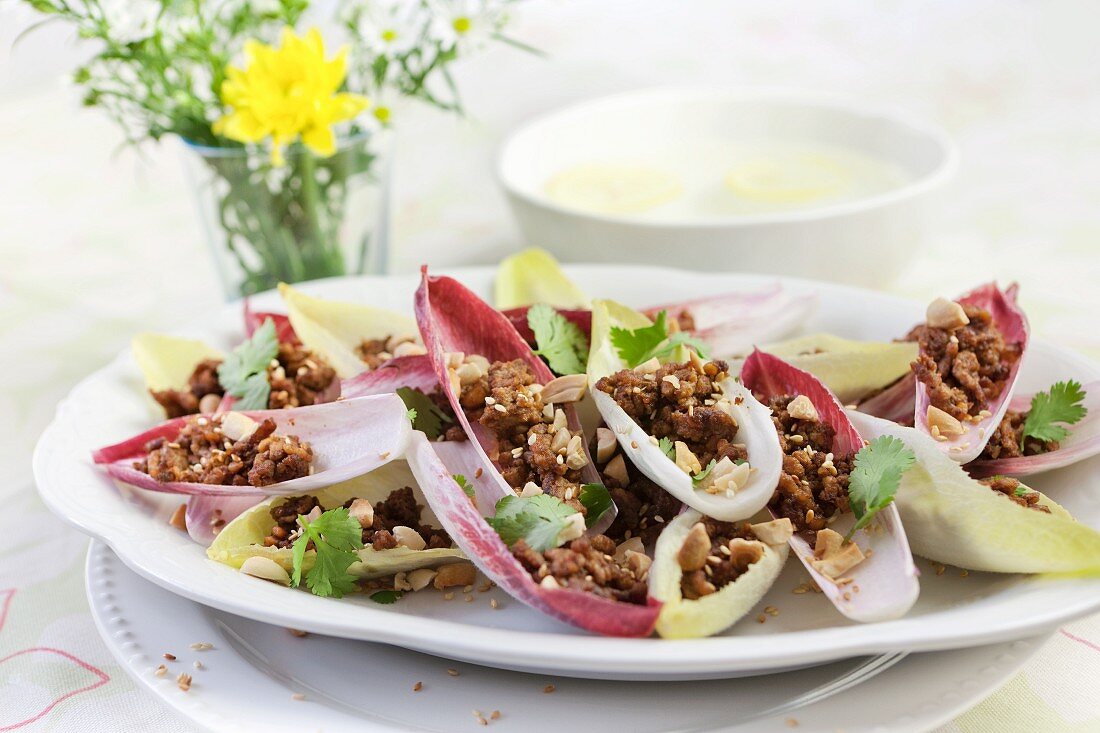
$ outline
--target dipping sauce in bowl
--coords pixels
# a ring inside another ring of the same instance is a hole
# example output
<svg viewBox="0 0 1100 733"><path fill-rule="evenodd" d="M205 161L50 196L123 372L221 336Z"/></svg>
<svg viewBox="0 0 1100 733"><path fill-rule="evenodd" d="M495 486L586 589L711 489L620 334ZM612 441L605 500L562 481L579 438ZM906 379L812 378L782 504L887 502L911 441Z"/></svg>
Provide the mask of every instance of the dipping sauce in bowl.
<svg viewBox="0 0 1100 733"><path fill-rule="evenodd" d="M527 243L547 248L564 261L599 261L670 264L703 270L727 270L821 277L824 268L835 281L885 287L919 247L934 195L953 174L958 162L954 144L936 128L903 115L812 93L740 92L717 89L662 89L623 94L576 105L529 122L509 137L500 153L498 175Z"/></svg>

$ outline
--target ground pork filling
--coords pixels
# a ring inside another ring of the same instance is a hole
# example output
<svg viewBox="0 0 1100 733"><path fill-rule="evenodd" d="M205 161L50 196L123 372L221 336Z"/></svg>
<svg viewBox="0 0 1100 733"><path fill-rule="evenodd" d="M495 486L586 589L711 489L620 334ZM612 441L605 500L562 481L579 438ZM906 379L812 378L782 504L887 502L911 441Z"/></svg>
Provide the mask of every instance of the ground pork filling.
<svg viewBox="0 0 1100 733"><path fill-rule="evenodd" d="M378 502L371 507L368 501L356 498L350 499L343 504L361 524L363 545L380 551L399 547L399 541L393 531L398 527L406 527L416 532L423 540L425 549L451 548L452 542L444 530L422 523L421 517L424 507L416 502L413 491L409 486L392 491L385 500ZM297 537L299 515L307 516L316 508L319 514L327 509L319 503L315 496L305 495L286 498L285 502L272 507L270 511L274 524L262 543L267 547L290 548Z"/></svg>
<svg viewBox="0 0 1100 733"><path fill-rule="evenodd" d="M162 482L180 482L263 487L309 475L314 457L311 445L295 436L275 435L276 423L270 419L254 424L254 429L237 439L230 438L223 430L223 417L189 417L175 440L158 438L145 445L147 457L134 463L135 468Z"/></svg>
<svg viewBox="0 0 1100 733"><path fill-rule="evenodd" d="M421 354L426 353L422 347L416 348L414 338L389 335L380 339L363 339L355 349L356 354L367 367L372 370L377 368L394 357L414 353Z"/></svg>
<svg viewBox="0 0 1100 733"><path fill-rule="evenodd" d="M581 431L570 431L564 412L542 402L541 386L528 365L522 360L489 363L484 358L473 356L454 366L451 373L458 382L460 402L469 417L484 426L497 440L496 454L491 456L506 482L519 493L526 495L545 493L556 497L583 514L587 511L579 501L583 480L582 471L588 464Z"/></svg>
<svg viewBox="0 0 1100 733"><path fill-rule="evenodd" d="M917 379L926 385L932 405L961 421L975 421L988 415L991 404L1001 394L1011 370L1021 356L1019 344L1008 344L995 325L989 312L976 306L963 305L962 309L969 323L950 327L939 327L926 324L917 325L904 339L919 343L920 355L911 367Z"/></svg>
<svg viewBox="0 0 1100 733"><path fill-rule="evenodd" d="M684 599L694 600L715 593L723 587L735 581L763 556L763 548L748 523L727 523L705 517L693 527L676 557L682 571L681 590Z"/></svg>
<svg viewBox="0 0 1100 733"><path fill-rule="evenodd" d="M680 512L682 505L680 501L651 481L619 453L617 441L611 429L600 427L588 448L595 459L602 481L617 508L617 516L604 534L619 544L633 538L640 538L644 547L652 547L666 524Z"/></svg>
<svg viewBox="0 0 1100 733"><path fill-rule="evenodd" d="M748 457L744 445L736 442L738 426L729 411L728 399L722 394L719 382L728 376L728 363L721 361L702 362L693 360L681 363L669 363L650 370L643 365L632 370L623 370L599 380L595 388L606 393L647 433L657 439L665 438L683 443L703 469L712 462L728 458L735 463L744 462Z"/></svg>
<svg viewBox="0 0 1100 733"><path fill-rule="evenodd" d="M647 579L650 562L649 558L640 552L627 551L618 556L615 542L603 534L592 537L580 537L561 547L539 552L531 548L521 539L511 547L512 554L531 575L534 581L545 587L562 587L585 592L620 602L645 604L647 595Z"/></svg>
<svg viewBox="0 0 1100 733"><path fill-rule="evenodd" d="M831 452L835 431L817 417L794 417L788 408L795 399L792 395L772 396L769 401L784 457L778 485L768 507L779 517L788 517L797 531L817 531L826 527L831 517L840 512L850 511L848 496L848 483L853 464L852 457L837 457Z"/></svg>
<svg viewBox="0 0 1100 733"><path fill-rule="evenodd" d="M267 373L271 389L268 404L269 410L317 404L336 378L336 371L322 359L300 345L280 343L277 355L268 366ZM197 365L189 378L187 388L182 390L151 390L152 397L165 409L167 417L172 418L201 413L213 413L226 392L218 380L217 370L221 360L205 359Z"/></svg>
<svg viewBox="0 0 1100 733"><path fill-rule="evenodd" d="M1017 479L1005 476L995 476L978 480L979 482L987 486L992 490L1021 506L1050 514L1050 509L1038 503L1040 496L1038 492L1032 491L1023 486Z"/></svg>
<svg viewBox="0 0 1100 733"><path fill-rule="evenodd" d="M1041 454L1056 450L1060 447L1058 441L1043 441L1030 436L1023 436L1024 426L1029 413L1009 410L991 436L980 457L984 459L995 459L1014 458Z"/></svg>

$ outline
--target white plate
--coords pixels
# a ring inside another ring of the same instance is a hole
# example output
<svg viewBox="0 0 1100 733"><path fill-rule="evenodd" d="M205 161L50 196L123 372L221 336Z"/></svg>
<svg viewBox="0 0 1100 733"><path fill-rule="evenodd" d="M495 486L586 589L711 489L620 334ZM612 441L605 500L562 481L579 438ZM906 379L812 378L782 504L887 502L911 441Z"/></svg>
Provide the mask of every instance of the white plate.
<svg viewBox="0 0 1100 733"><path fill-rule="evenodd" d="M799 732L853 733L926 731L956 716L1006 682L1046 640L1042 637L956 651L849 660L792 672L731 681L636 683L584 681L502 671L453 663L392 647L320 636L295 637L283 629L215 611L162 590L127 569L107 547L92 542L86 570L87 593L97 628L118 661L139 683L182 714L213 731L317 730L326 732L479 730L473 710L489 717L495 708L503 714L491 727L528 733L607 730L607 704L613 705L616 731L790 731L795 720ZM181 693L174 680L180 671L193 675L192 689ZM215 649L199 651L189 649L194 642L211 642ZM161 663L170 669L163 678L152 674ZM164 652L176 654L177 662L165 662ZM542 692L549 683L556 687L552 695ZM456 678L447 673L448 666L460 673Z"/></svg>
<svg viewBox="0 0 1100 733"><path fill-rule="evenodd" d="M37 446L34 463L40 493L54 512L112 547L131 568L159 585L201 603L257 620L337 636L389 643L442 656L505 668L595 678L634 679L712 678L754 674L872 653L946 649L1025 638L1100 609L1100 580L1049 580L1021 576L972 573L964 579L954 568L938 576L922 561L921 597L906 619L863 625L846 622L821 595L791 593L805 578L800 566L792 561L760 606L775 605L781 612L761 625L752 614L721 637L681 641L596 638L549 619L504 596L499 590L446 602L434 591L408 595L398 603L384 607L365 599L328 600L253 579L206 559L203 549L165 523L177 501L167 496L118 489L90 462L89 451L140 431L158 419L154 404L143 394L140 375L128 352L78 385L59 407L57 416ZM773 280L746 276L697 274L657 268L584 266L567 268L583 288L638 305L762 285ZM888 339L902 333L923 316L920 304L862 290L788 280L792 290L817 289L821 305L805 330L830 330L847 337ZM1100 526L1100 461L1095 459L1036 479L1034 484L1093 526ZM344 279L310 284L304 290L336 298L366 300L389 307L410 309L414 277ZM1024 369L1022 389L1043 388L1058 378L1100 379L1100 368L1075 354L1038 342ZM229 306L218 316L187 331L228 347L239 330L240 310ZM470 286L487 294L493 271L482 268L457 273ZM257 298L259 307L276 305L274 297ZM500 610L490 609L489 598L497 598Z"/></svg>

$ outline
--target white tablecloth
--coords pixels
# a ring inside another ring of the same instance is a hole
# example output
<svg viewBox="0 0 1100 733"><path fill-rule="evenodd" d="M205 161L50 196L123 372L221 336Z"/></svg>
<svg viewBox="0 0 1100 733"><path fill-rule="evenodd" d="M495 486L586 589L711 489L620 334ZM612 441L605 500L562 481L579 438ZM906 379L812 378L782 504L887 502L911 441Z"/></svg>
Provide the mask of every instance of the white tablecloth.
<svg viewBox="0 0 1100 733"><path fill-rule="evenodd" d="M529 57L504 48L463 64L457 76L471 117L458 121L422 108L399 112L394 214L395 268L407 272L425 260L435 265L492 262L518 245L517 234L492 179L492 153L504 132L520 120L569 101L618 90L668 83L799 87L836 92L901 107L947 126L963 146L963 164L936 234L891 289L923 298L964 289L977 278L1018 279L1037 334L1100 357L1100 174L1100 46L1094 41L1100 6L1082 3L1036 4L1009 2L811 4L728 2L655 3L627 0L588 3L535 0L518 8L515 35L547 51L549 58ZM120 136L98 112L80 110L77 94L55 79L82 51L67 51L59 29L47 29L8 52L0 94L0 342L4 344L0 455L7 477L0 487L6 519L0 550L0 730L193 730L192 726L137 689L98 640L87 611L81 578L86 539L48 514L31 488L29 452L57 402L80 377L104 364L139 330L166 329L187 315L186 303L219 297L176 145L116 153ZM1100 617L1063 628L1012 683L943 729L947 731L1100 731ZM0 8L0 49L5 49L29 14L9 3Z"/></svg>

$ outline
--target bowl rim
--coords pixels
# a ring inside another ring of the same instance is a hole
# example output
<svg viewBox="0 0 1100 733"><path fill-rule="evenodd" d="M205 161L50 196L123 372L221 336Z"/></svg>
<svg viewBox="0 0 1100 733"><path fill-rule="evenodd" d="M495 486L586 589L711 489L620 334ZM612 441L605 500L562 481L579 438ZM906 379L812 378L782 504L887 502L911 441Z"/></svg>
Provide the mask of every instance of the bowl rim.
<svg viewBox="0 0 1100 733"><path fill-rule="evenodd" d="M893 106L868 104L837 94L777 87L740 88L716 86L660 86L621 92L580 101L530 118L511 131L498 147L495 164L496 180L510 198L562 216L606 224L654 229L682 229L735 228L817 221L849 216L898 203L935 189L953 178L958 169L960 156L957 144L942 127ZM524 191L506 174L505 168L518 140L539 126L588 113L593 109L626 107L653 100L669 103L700 97L740 102L751 101L800 105L806 108L827 109L859 117L876 118L882 122L931 142L938 150L939 158L929 172L902 185L874 195L815 208L739 216L713 216L668 220L655 220L636 215L612 215L586 211L559 204L546 197Z"/></svg>

